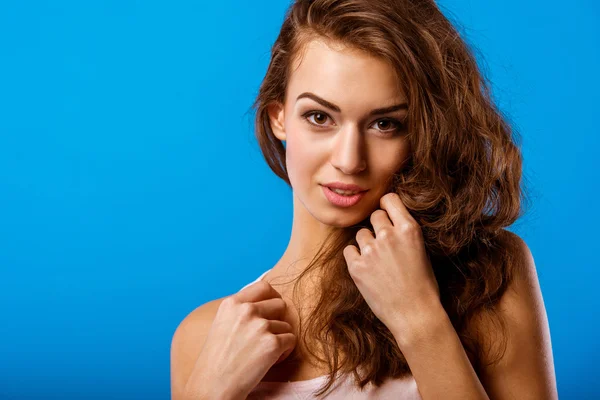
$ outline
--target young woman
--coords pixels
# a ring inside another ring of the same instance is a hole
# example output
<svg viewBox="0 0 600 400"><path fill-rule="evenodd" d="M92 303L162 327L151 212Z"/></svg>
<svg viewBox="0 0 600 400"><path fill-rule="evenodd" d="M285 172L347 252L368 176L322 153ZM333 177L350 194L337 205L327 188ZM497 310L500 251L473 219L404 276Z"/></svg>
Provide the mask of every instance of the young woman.
<svg viewBox="0 0 600 400"><path fill-rule="evenodd" d="M525 242L505 228L522 216L521 157L510 127L492 101L488 86L466 44L432 0L298 0L291 6L272 50L272 58L255 104L257 138L270 169L291 186L293 193L293 226L288 247L276 265L235 294L201 305L183 320L175 332L171 349L172 399L267 399L302 398L355 399L557 399L557 394L549 329L533 258Z"/></svg>

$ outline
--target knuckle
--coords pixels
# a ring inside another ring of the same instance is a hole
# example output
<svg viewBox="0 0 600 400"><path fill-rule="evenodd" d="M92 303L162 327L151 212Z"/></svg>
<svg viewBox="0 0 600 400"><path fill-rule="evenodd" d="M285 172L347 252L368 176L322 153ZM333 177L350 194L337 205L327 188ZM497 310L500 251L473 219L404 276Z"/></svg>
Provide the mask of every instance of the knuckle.
<svg viewBox="0 0 600 400"><path fill-rule="evenodd" d="M268 332L269 330L269 321L265 319L259 319L257 323L257 330L261 332Z"/></svg>
<svg viewBox="0 0 600 400"><path fill-rule="evenodd" d="M271 287L269 283L265 281L261 280L256 283L259 288L264 291L266 291L270 289Z"/></svg>
<svg viewBox="0 0 600 400"><path fill-rule="evenodd" d="M226 308L230 308L239 304L240 303L236 296L229 296L222 300L220 307Z"/></svg>
<svg viewBox="0 0 600 400"><path fill-rule="evenodd" d="M397 194L395 193L388 193L384 195L382 199L386 202L391 200L395 197L393 196L397 196Z"/></svg>
<svg viewBox="0 0 600 400"><path fill-rule="evenodd" d="M254 316L256 312L256 307L253 303L247 302L239 305L240 313L244 318L248 318Z"/></svg>
<svg viewBox="0 0 600 400"><path fill-rule="evenodd" d="M370 244L366 244L368 245L363 246L362 253L366 255L370 254L374 252L374 249L372 245Z"/></svg>
<svg viewBox="0 0 600 400"><path fill-rule="evenodd" d="M351 274L356 272L358 270L362 269L364 265L362 261L360 260L356 260L348 265L348 269Z"/></svg>
<svg viewBox="0 0 600 400"><path fill-rule="evenodd" d="M226 306L234 304L236 302L235 297L236 296L233 295L225 297L221 303L221 306Z"/></svg>
<svg viewBox="0 0 600 400"><path fill-rule="evenodd" d="M386 240L391 238L392 234L393 234L392 229L389 227L382 227L378 233L378 238Z"/></svg>
<svg viewBox="0 0 600 400"><path fill-rule="evenodd" d="M406 221L402 223L401 223L399 227L399 231L404 234L411 234L417 231L418 229L418 225L410 221Z"/></svg>
<svg viewBox="0 0 600 400"><path fill-rule="evenodd" d="M277 335L269 335L264 338L265 342L264 344L267 351L267 352L272 353L277 353L280 347L281 347L280 342L280 340Z"/></svg>

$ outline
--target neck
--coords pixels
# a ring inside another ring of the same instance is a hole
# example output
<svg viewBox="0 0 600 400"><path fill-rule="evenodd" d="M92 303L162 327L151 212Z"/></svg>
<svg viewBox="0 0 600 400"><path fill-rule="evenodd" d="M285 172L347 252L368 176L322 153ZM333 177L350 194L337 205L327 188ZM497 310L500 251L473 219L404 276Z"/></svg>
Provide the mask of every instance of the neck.
<svg viewBox="0 0 600 400"><path fill-rule="evenodd" d="M275 283L278 285L274 287L281 292L290 293L296 278L304 271L317 253L320 247L332 229L336 229L319 221L311 215L300 201L294 193L293 198L293 219L291 236L286 249L284 253L276 264L268 274L268 280L271 281L276 278ZM299 288L302 298L306 298L305 294L313 291L318 283L318 279L311 279L315 277L311 271L308 279L303 278L301 288Z"/></svg>

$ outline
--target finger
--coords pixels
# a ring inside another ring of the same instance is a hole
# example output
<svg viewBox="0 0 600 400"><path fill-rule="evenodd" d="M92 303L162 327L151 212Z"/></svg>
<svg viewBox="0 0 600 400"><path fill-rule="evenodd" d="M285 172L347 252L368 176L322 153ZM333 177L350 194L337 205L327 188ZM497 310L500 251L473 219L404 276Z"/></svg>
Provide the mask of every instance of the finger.
<svg viewBox="0 0 600 400"><path fill-rule="evenodd" d="M290 350L293 350L296 344L297 338L296 340L296 335L290 332L280 334L276 335L278 342L280 346L280 350L282 353L277 362L281 361L283 358L287 357L286 352Z"/></svg>
<svg viewBox="0 0 600 400"><path fill-rule="evenodd" d="M381 229L384 227L393 227L392 223L386 211L381 209L378 209L371 214L370 220L374 230L376 238Z"/></svg>
<svg viewBox="0 0 600 400"><path fill-rule="evenodd" d="M410 214L408 210L402 201L397 193L386 193L380 200L380 204L381 208L385 210L394 226L399 226L402 222L407 220L414 221L414 218Z"/></svg>
<svg viewBox="0 0 600 400"><path fill-rule="evenodd" d="M284 318L287 307L286 303L283 299L279 298L273 298L253 303L254 304L259 315L262 318L270 320L281 320Z"/></svg>
<svg viewBox="0 0 600 400"><path fill-rule="evenodd" d="M277 297L280 298L282 297L280 293L275 290L267 281L259 280L244 288L231 296L234 297L241 302L257 302L268 299Z"/></svg>
<svg viewBox="0 0 600 400"><path fill-rule="evenodd" d="M356 236L356 240L360 248L362 255L362 250L366 244L375 239L372 232L370 230L366 228L362 228L357 232Z"/></svg>
<svg viewBox="0 0 600 400"><path fill-rule="evenodd" d="M274 320L269 320L268 328L269 332L270 332L274 334L281 334L292 333L292 325L284 321Z"/></svg>
<svg viewBox="0 0 600 400"><path fill-rule="evenodd" d="M352 264L359 256L360 258L360 254L356 246L352 245L349 245L344 248L343 253L344 256L346 260L347 264Z"/></svg>

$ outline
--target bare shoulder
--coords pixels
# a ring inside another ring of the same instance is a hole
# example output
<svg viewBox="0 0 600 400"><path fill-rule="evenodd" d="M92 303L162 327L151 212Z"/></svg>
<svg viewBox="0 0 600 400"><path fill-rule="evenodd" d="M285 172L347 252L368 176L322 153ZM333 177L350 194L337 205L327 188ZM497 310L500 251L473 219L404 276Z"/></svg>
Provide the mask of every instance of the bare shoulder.
<svg viewBox="0 0 600 400"><path fill-rule="evenodd" d="M226 297L213 300L199 306L192 311L180 322L175 331L172 338L170 352L171 389L172 399L180 398L186 383L191 373L202 348L213 321L221 303Z"/></svg>
<svg viewBox="0 0 600 400"><path fill-rule="evenodd" d="M506 347L497 362L485 366L490 360L483 360L484 368L482 382L491 398L496 399L518 398L523 399L558 399L549 325L534 258L528 246L522 238L509 231L503 231L501 239L511 249L513 278L497 304L495 311L503 322ZM490 334L485 336L491 342L483 344L486 348L490 348L502 341L493 331L499 327L495 324L483 325L479 327Z"/></svg>

